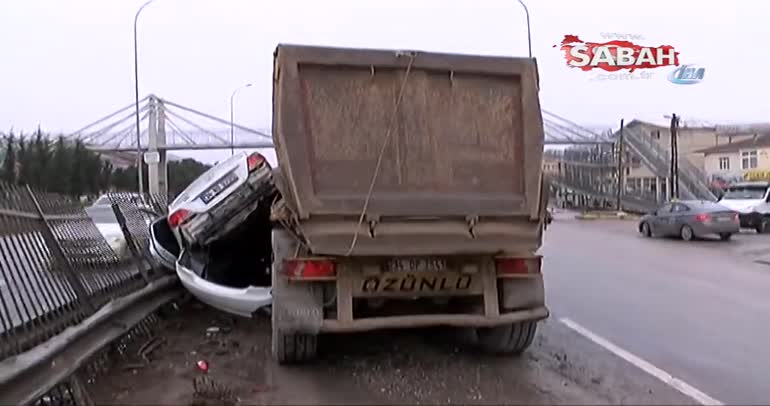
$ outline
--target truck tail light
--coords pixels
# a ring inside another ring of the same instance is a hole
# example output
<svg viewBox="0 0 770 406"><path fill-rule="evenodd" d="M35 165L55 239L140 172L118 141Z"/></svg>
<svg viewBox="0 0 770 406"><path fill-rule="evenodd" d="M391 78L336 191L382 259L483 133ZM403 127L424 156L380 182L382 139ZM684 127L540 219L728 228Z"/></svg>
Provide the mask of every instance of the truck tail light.
<svg viewBox="0 0 770 406"><path fill-rule="evenodd" d="M501 276L508 275L516 275L539 274L541 273L541 257L535 257L523 258L501 257L495 258L495 262L497 274Z"/></svg>
<svg viewBox="0 0 770 406"><path fill-rule="evenodd" d="M264 156L257 152L254 152L247 157L247 162L248 172L252 172L260 167L265 161Z"/></svg>
<svg viewBox="0 0 770 406"><path fill-rule="evenodd" d="M173 229L177 227L184 222L189 218L191 213L185 209L179 209L171 214L168 219L169 226Z"/></svg>
<svg viewBox="0 0 770 406"><path fill-rule="evenodd" d="M290 280L323 280L334 279L336 276L336 265L332 260L312 259L293 259L284 261L283 272Z"/></svg>
<svg viewBox="0 0 770 406"><path fill-rule="evenodd" d="M695 216L695 220L699 222L706 222L710 221L711 217L707 214L703 213Z"/></svg>

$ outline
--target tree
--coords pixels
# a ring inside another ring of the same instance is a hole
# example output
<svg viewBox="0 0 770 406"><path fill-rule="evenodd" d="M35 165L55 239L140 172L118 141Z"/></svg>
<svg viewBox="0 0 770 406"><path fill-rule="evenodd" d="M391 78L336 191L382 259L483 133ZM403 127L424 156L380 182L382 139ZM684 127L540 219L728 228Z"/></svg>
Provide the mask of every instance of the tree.
<svg viewBox="0 0 770 406"><path fill-rule="evenodd" d="M44 190L49 189L52 184L52 178L50 178L47 169L51 156L49 139L44 136L39 126L34 135L34 140L31 145L29 153L31 154L30 164L31 166L29 170L30 176L29 182Z"/></svg>
<svg viewBox="0 0 770 406"><path fill-rule="evenodd" d="M78 197L84 194L87 190L86 180L88 175L85 172L87 165L86 161L88 152L81 141L77 139L72 154L70 178L70 186L68 194Z"/></svg>
<svg viewBox="0 0 770 406"><path fill-rule="evenodd" d="M29 183L30 173L30 163L32 160L31 154L28 153L28 144L26 138L23 134L19 135L18 145L17 160L19 168L17 180L17 183L23 185Z"/></svg>
<svg viewBox="0 0 770 406"><path fill-rule="evenodd" d="M49 190L56 193L65 194L70 193L71 165L71 153L65 141L64 137L60 135L58 138L53 150L52 161L48 168L48 178L52 180Z"/></svg>
<svg viewBox="0 0 770 406"><path fill-rule="evenodd" d="M12 130L6 138L6 151L2 167L2 180L11 184L16 184L16 163L17 161L16 156L15 137Z"/></svg>
<svg viewBox="0 0 770 406"><path fill-rule="evenodd" d="M112 183L112 179L114 171L113 166L109 161L105 160L102 163L99 173L99 191L105 191L109 190Z"/></svg>

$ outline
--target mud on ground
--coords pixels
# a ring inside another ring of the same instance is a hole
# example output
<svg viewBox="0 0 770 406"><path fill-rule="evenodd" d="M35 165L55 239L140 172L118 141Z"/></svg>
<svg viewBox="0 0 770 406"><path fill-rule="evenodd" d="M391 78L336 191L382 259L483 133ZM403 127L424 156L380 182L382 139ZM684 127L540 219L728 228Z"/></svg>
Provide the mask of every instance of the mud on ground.
<svg viewBox="0 0 770 406"><path fill-rule="evenodd" d="M196 405L263 404L593 404L645 403L672 404L692 403L674 391L584 340L553 319L542 324L532 347L521 357L493 357L460 347L455 333L447 328L404 331L385 331L360 334L322 336L320 361L310 365L287 367L278 366L270 356L270 316L248 319L230 316L192 301L160 322L156 332L163 344L149 354L149 364L138 357L114 366L91 386L91 395L95 404ZM208 372L204 373L197 365L198 361L208 362Z"/></svg>

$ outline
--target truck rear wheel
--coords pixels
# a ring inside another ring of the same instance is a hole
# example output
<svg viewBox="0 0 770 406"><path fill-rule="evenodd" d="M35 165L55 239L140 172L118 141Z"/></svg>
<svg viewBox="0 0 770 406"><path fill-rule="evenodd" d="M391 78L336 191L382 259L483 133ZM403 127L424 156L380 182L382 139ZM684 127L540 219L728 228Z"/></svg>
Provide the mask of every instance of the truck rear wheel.
<svg viewBox="0 0 770 406"><path fill-rule="evenodd" d="M273 256L273 261L271 274L273 294L273 302L271 315L272 329L272 354L275 360L281 365L290 364L297 364L312 361L316 358L318 350L318 336L314 334L287 332L283 327L279 316L284 310L280 299L282 290L286 287L285 282L279 278L280 268L284 259L289 258L296 249L298 244L284 229L274 229L272 246Z"/></svg>
<svg viewBox="0 0 770 406"><path fill-rule="evenodd" d="M272 337L272 348L273 356L280 365L305 363L314 360L317 355L317 335L305 334L284 334L274 327Z"/></svg>
<svg viewBox="0 0 770 406"><path fill-rule="evenodd" d="M508 325L499 326L487 328L476 328L476 334L479 347L486 352L497 354L505 354L516 355L520 354L528 348L533 342L535 335L537 326L537 322L533 321L527 321Z"/></svg>

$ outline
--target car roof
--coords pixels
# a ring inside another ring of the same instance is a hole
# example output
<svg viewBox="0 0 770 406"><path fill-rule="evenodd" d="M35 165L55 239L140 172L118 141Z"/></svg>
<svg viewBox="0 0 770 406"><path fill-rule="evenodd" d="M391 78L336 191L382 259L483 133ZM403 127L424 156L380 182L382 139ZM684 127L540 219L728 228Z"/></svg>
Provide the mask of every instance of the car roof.
<svg viewBox="0 0 770 406"><path fill-rule="evenodd" d="M728 208L716 202L705 200L684 200L680 201L669 202L673 204L678 203L684 204L692 209L698 209L708 211L718 211L729 210Z"/></svg>

